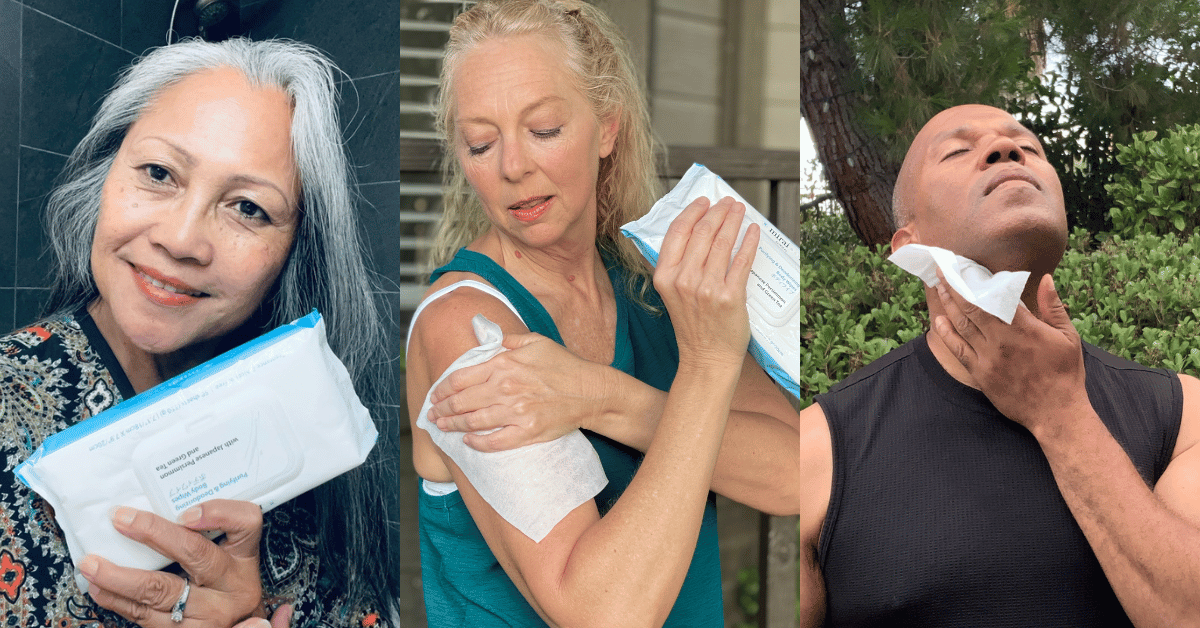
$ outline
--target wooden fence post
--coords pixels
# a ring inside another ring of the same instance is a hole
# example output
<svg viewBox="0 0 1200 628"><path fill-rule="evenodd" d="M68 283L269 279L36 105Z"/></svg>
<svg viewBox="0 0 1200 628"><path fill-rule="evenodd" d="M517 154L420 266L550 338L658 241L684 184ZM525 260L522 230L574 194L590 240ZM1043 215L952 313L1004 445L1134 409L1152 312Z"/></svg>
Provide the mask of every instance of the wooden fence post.
<svg viewBox="0 0 1200 628"><path fill-rule="evenodd" d="M798 516L773 516L762 514L760 518L759 597L759 627L764 628L796 628L797 544L797 534Z"/></svg>

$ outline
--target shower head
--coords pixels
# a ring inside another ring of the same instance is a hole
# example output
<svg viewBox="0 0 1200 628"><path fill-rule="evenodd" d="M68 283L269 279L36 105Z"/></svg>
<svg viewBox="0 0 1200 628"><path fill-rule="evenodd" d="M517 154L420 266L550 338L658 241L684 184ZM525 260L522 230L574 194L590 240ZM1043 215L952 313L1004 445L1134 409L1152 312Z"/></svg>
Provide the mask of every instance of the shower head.
<svg viewBox="0 0 1200 628"><path fill-rule="evenodd" d="M198 0L195 6L195 11L201 27L213 26L228 17L233 9L231 0Z"/></svg>
<svg viewBox="0 0 1200 628"><path fill-rule="evenodd" d="M198 24L200 37L208 41L220 41L241 34L240 3L236 0L197 0L194 9Z"/></svg>

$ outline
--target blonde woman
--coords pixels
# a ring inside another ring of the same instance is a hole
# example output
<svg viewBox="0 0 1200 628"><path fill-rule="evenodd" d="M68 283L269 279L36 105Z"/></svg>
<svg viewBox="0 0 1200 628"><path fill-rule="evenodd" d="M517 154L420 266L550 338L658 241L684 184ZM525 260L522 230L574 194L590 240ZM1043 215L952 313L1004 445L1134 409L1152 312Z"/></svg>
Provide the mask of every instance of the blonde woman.
<svg viewBox="0 0 1200 628"><path fill-rule="evenodd" d="M424 587L430 626L722 626L723 620L713 489L770 512L793 512L798 506L788 478L796 478L797 414L748 356L745 285L759 233L753 227L735 256L734 239L745 208L728 200L695 203L675 222L653 273L618 233L618 226L646 212L657 196L649 120L626 47L611 21L596 8L577 1L521 0L480 3L455 20L442 73L438 121L445 136L446 209L429 296L415 315L408 353L408 401L414 423L432 384L458 356L477 344L470 320L480 312L503 329L510 352L449 378L431 415L445 430L502 428L467 442L482 450L549 440L581 426L604 466L609 485L567 515L539 542L532 541L497 513L423 429L414 429L414 463L421 478L420 515Z"/></svg>

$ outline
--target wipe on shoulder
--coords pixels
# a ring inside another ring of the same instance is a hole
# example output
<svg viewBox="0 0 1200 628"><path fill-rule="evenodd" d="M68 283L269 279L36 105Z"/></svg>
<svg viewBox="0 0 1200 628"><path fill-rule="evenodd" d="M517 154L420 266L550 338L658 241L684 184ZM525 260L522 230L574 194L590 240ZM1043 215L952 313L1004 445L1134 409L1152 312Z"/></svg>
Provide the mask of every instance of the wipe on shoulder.
<svg viewBox="0 0 1200 628"><path fill-rule="evenodd" d="M187 508L214 498L252 501L266 511L364 462L377 438L376 427L354 390L348 372L328 346L323 321L317 311L217 357L51 437L15 470L18 477L52 505L75 566L88 554L95 553L123 566L151 570L166 566L172 560L118 533L108 521L117 505L151 511L173 522ZM75 578L86 592L87 580Z"/></svg>
<svg viewBox="0 0 1200 628"><path fill-rule="evenodd" d="M701 164L693 164L674 189L656 202L645 216L622 227L622 233L634 241L644 256L654 265L671 222L692 202L703 195L714 203L726 195L745 205L746 210L737 240L739 248L749 224L758 224L761 230L760 242L747 285L747 305L751 330L750 353L771 377L796 398L800 397L799 386L800 352L799 251L796 245L749 204L731 186Z"/></svg>
<svg viewBox="0 0 1200 628"><path fill-rule="evenodd" d="M472 327L479 345L458 357L430 387L415 424L427 432L435 444L455 462L479 494L501 517L535 542L543 540L558 523L577 507L599 494L608 481L599 457L592 445L578 429L551 441L531 444L505 451L481 452L466 446L460 433L442 431L427 418L432 405L432 391L454 371L486 362L507 349L502 345L503 333L500 327L479 313L472 318Z"/></svg>

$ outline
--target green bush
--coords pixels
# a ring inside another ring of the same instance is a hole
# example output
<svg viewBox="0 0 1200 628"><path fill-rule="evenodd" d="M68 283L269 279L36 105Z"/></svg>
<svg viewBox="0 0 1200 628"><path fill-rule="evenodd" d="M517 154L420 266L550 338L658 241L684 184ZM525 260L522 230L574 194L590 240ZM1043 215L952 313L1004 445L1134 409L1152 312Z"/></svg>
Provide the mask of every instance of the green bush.
<svg viewBox="0 0 1200 628"><path fill-rule="evenodd" d="M839 238L832 238L824 242L808 240L802 230L799 246L808 256L807 263L802 263L800 271L801 299L800 304L801 348L800 389L804 406L810 404L814 395L825 392L835 383L922 332L927 327L928 315L921 282L887 261L885 246L874 250L861 245L846 243Z"/></svg>
<svg viewBox="0 0 1200 628"><path fill-rule="evenodd" d="M1172 232L1183 234L1194 233L1200 221L1196 208L1200 201L1200 125L1188 125L1171 129L1163 139L1155 141L1156 132L1150 131L1134 135L1132 144L1118 146L1116 159L1123 168L1106 187L1116 205L1110 211L1114 233L1128 238L1140 233L1166 234Z"/></svg>
<svg viewBox="0 0 1200 628"><path fill-rule="evenodd" d="M1193 375L1200 375L1200 237L1191 231L1185 240L1170 232L1164 235L1140 234L1127 239L1112 235L1092 251L1080 246L1090 239L1078 231L1071 239L1076 246L1068 250L1055 276L1056 283L1076 327L1083 339L1120 356L1148 366L1163 367Z"/></svg>

